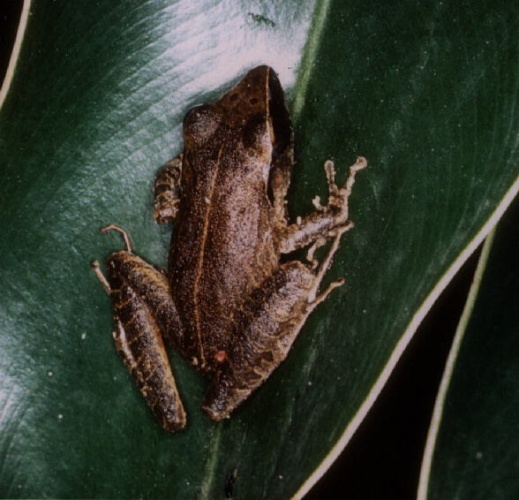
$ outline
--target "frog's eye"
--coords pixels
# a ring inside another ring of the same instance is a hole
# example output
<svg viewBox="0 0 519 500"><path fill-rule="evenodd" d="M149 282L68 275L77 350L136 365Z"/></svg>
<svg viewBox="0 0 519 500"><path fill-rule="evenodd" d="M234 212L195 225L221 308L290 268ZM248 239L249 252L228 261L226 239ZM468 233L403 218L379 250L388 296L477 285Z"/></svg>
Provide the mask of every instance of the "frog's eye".
<svg viewBox="0 0 519 500"><path fill-rule="evenodd" d="M208 140L214 133L218 126L219 120L211 105L202 105L193 108L187 113L183 121L184 137L186 142L199 144Z"/></svg>
<svg viewBox="0 0 519 500"><path fill-rule="evenodd" d="M265 129L265 120L263 114L257 113L259 114L254 115L243 125L242 134L242 141L244 146L249 149L254 151L259 150L261 146L264 141Z"/></svg>

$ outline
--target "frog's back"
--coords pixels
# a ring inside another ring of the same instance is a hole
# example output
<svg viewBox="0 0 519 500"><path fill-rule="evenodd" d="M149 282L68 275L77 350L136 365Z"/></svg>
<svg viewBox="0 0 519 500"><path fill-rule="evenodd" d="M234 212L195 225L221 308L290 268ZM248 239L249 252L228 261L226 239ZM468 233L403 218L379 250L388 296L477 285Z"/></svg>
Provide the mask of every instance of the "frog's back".
<svg viewBox="0 0 519 500"><path fill-rule="evenodd" d="M277 268L279 259L275 234L281 210L279 200L274 211L266 189L275 162L278 176L278 198L286 192L292 155L292 130L280 83L273 71L264 65L252 70L234 87L216 102L192 108L184 117L184 152L181 179L181 195L179 212L173 236L169 270L172 291L183 326L184 336L180 350L202 368L210 370L215 367L214 356L224 357L232 333L235 314L253 290L257 289Z"/></svg>
<svg viewBox="0 0 519 500"><path fill-rule="evenodd" d="M173 294L184 328L185 340L183 350L203 368L210 370L214 367L213 357L217 353L225 352L232 332L234 314L254 289L258 288L267 276L271 275L279 263L272 231L272 210L261 175L257 169L242 167L231 151L221 152L214 157L205 159L207 168L203 171L186 164L179 218L174 230L169 270ZM194 160L188 157L187 162Z"/></svg>

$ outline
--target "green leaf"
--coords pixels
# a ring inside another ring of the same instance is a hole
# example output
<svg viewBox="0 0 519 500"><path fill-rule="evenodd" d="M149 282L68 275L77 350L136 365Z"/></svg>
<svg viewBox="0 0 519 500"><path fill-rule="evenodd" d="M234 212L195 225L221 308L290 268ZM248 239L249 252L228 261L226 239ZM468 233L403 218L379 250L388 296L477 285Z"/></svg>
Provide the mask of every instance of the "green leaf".
<svg viewBox="0 0 519 500"><path fill-rule="evenodd" d="M0 166L4 181L0 187L0 286L0 497L223 497L235 470L234 498L279 498L305 492L348 440L371 405L430 304L496 220L517 189L518 129L517 7L506 2L420 4L410 1L397 4L331 1L306 2L126 1L85 4L33 1L19 60L0 117ZM343 179L357 153L367 157L371 166L357 178L350 209L357 228L346 236L328 277L346 276L347 282L309 320L286 362L230 420L216 425L198 410L207 383L172 353L172 360L189 416L189 428L173 436L164 433L153 419L112 348L110 303L90 270L90 261L120 247L119 239L99 236L98 228L114 221L130 231L137 253L156 265L166 265L170 229L155 226L151 216L151 188L157 168L181 150L181 120L189 107L215 99L250 68L269 63L279 72L294 115L297 160L289 200L291 215L309 213L313 196L327 193L321 164L333 157Z"/></svg>
<svg viewBox="0 0 519 500"><path fill-rule="evenodd" d="M486 242L471 296L455 339L437 401L422 472L420 498L495 499L516 498L519 494L519 483L517 479L517 461L519 440L517 374L519 370L519 342L517 338L519 286L517 250L519 243L517 228L519 213L519 199L517 199L497 228L495 235Z"/></svg>

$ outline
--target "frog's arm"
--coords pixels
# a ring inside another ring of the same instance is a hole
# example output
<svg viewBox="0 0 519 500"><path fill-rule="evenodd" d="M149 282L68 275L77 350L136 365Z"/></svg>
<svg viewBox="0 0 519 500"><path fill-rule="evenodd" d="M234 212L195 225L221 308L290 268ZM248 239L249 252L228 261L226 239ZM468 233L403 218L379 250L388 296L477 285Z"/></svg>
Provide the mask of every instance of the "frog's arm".
<svg viewBox="0 0 519 500"><path fill-rule="evenodd" d="M312 245L311 252L336 236L338 231L342 232L354 226L352 222L348 220L348 200L351 193L357 172L367 167L367 160L360 156L349 169L349 176L343 187L339 188L335 182L335 168L332 161L327 161L324 166L327 178L329 191L328 205L322 206L318 196L312 201L317 211L303 218L298 218L297 222L285 228L281 237L280 252L289 253L297 249Z"/></svg>
<svg viewBox="0 0 519 500"><path fill-rule="evenodd" d="M182 168L182 153L164 165L159 169L155 182L154 217L157 223L168 223L173 221L178 212L178 207L180 200L180 183Z"/></svg>

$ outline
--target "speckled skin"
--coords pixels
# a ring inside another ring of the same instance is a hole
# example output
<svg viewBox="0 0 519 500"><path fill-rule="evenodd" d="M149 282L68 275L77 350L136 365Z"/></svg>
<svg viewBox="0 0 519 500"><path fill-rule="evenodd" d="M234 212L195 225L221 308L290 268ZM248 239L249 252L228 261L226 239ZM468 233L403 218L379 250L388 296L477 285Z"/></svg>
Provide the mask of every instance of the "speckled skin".
<svg viewBox="0 0 519 500"><path fill-rule="evenodd" d="M287 223L285 202L293 160L293 134L280 83L271 67L261 66L251 71L217 102L192 109L184 118L184 152L159 170L155 190L155 219L161 223L175 221L167 274L154 268L132 253L130 248L112 254L107 261L107 279L97 271L112 299L115 321L114 337L118 351L131 372L150 407L165 429L172 431L185 427L186 418L166 354L163 339L174 346L190 364L208 375L214 381L202 406L213 420L225 418L259 386L285 358L308 315L341 281L334 282L319 296L318 288L345 231L353 226L348 219L347 203L356 172L367 165L362 157L350 168L350 176L342 189L335 184L333 163L325 164L330 194L327 206L315 201L316 211L293 224ZM281 254L310 245L307 264L295 259L280 263ZM334 240L327 256L320 265L313 257L313 250L330 240Z"/></svg>

